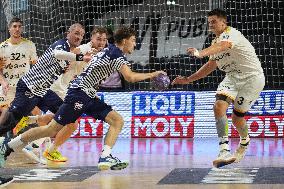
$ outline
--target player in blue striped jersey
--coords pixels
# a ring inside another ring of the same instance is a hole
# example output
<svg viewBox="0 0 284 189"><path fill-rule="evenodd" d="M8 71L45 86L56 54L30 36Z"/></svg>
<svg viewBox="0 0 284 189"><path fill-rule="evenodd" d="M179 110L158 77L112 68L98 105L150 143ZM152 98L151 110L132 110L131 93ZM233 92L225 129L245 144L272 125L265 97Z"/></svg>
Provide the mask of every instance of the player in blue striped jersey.
<svg viewBox="0 0 284 189"><path fill-rule="evenodd" d="M85 33L84 29L82 25L77 23L78 24L74 24L69 28L66 39L59 40L50 46L38 60L36 64L18 81L17 85L15 98L7 112L0 121L0 135L2 135L14 128L19 121L23 116L27 116L36 105L44 112L48 110L55 113L63 102L54 92L49 89L53 83L65 70L69 66L70 61L81 60L90 61L90 55L75 54L69 51L74 49L79 46L82 40Z"/></svg>
<svg viewBox="0 0 284 189"><path fill-rule="evenodd" d="M101 81L106 78L114 72L119 71L128 82L136 82L155 77L161 73L166 74L164 71L158 71L150 73L138 73L134 72L127 66L128 62L124 54L131 54L133 51L136 44L135 31L131 28L125 27L121 27L114 33L115 45L110 45L101 52L94 56L87 67L71 84L63 103L60 107L53 120L48 125L31 129L10 141L3 141L0 145L0 158L4 159L16 148L33 140L44 137L53 136L57 134L62 129L64 125L75 122L77 118L84 113L96 119L100 119L108 123L110 126L105 138L103 149L98 164L99 169L102 170L110 169L117 170L123 169L128 166L128 162L121 161L117 158L111 155L111 151L124 124L122 116L105 103L98 98L96 94L97 89Z"/></svg>

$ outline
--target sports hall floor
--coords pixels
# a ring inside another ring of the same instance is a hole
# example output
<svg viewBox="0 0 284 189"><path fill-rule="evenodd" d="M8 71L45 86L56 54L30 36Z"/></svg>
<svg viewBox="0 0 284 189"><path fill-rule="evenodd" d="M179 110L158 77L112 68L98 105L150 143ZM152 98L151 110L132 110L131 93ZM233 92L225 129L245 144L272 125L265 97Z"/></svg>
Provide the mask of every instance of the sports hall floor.
<svg viewBox="0 0 284 189"><path fill-rule="evenodd" d="M55 163L51 163L47 166L33 163L21 153L15 153L9 157L7 164L5 169L1 169L0 173L8 175L15 174L17 180L5 188L12 189L24 189L29 188L40 189L77 189L81 188L100 189L146 189L150 188L165 189L199 189L203 188L210 189L269 189L284 189L284 143L283 139L252 139L247 155L243 161L237 164L233 164L220 169L212 168L212 162L217 155L218 151L218 143L217 138L197 138L195 139L119 139L114 149L113 154L121 159L129 160L130 164L128 168L120 171L98 171L96 166L102 146L101 139L71 139L61 147L61 151L64 155L69 157L69 161L65 164ZM231 139L231 146L233 150L238 146L238 139Z"/></svg>

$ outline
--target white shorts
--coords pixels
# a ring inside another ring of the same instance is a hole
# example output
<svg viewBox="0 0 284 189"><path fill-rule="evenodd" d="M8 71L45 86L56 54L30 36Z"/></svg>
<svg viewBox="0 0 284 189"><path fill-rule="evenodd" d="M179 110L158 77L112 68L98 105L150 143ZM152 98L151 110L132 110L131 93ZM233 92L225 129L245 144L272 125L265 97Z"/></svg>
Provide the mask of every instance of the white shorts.
<svg viewBox="0 0 284 189"><path fill-rule="evenodd" d="M230 75L225 77L224 79L219 85L216 93L221 94L227 96L233 100L234 104L234 109L239 112L243 113L247 112L258 98L265 85L265 79L264 74L260 74L258 75L254 75L248 78L244 79L238 79L231 76Z"/></svg>
<svg viewBox="0 0 284 189"><path fill-rule="evenodd" d="M13 101L15 97L16 89L15 87L10 87L6 96L3 93L2 86L0 86L0 106L10 106L11 102Z"/></svg>

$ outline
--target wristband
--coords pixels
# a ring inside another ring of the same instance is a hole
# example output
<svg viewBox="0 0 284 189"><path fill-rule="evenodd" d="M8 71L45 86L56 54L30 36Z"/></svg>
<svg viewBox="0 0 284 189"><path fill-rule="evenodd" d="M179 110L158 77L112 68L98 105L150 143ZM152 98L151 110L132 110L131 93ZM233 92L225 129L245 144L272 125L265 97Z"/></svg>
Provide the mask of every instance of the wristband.
<svg viewBox="0 0 284 189"><path fill-rule="evenodd" d="M82 54L76 54L76 61L83 61L83 59L84 55Z"/></svg>
<svg viewBox="0 0 284 189"><path fill-rule="evenodd" d="M200 57L199 51L196 49L195 50L193 53L194 56L196 57Z"/></svg>

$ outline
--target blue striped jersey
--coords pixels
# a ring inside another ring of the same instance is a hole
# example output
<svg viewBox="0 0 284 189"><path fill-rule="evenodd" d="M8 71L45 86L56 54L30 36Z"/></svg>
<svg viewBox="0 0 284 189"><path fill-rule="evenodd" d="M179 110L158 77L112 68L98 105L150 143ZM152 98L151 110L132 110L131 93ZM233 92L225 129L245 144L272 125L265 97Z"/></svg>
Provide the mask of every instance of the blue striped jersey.
<svg viewBox="0 0 284 189"><path fill-rule="evenodd" d="M95 55L92 59L89 64L79 76L71 82L69 88L79 88L85 92L86 94L92 98L96 98L96 92L98 88L100 83L105 79L109 77L110 75L116 71L119 71L122 65L124 64L128 65L128 62L125 56L121 50L117 47L114 45L110 44L109 46L100 52Z"/></svg>
<svg viewBox="0 0 284 189"><path fill-rule="evenodd" d="M55 59L54 52L55 49L70 52L70 46L67 40L68 39L61 39L51 45L38 60L36 64L22 77L22 79L30 90L34 94L38 96L44 96L54 82L63 73L65 69L69 64L70 62L68 61Z"/></svg>

